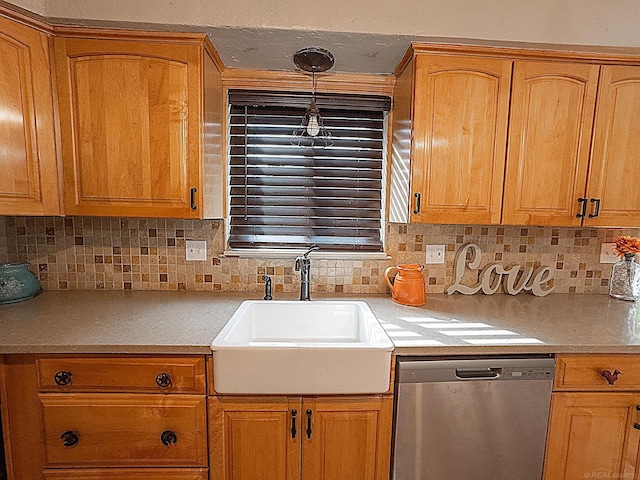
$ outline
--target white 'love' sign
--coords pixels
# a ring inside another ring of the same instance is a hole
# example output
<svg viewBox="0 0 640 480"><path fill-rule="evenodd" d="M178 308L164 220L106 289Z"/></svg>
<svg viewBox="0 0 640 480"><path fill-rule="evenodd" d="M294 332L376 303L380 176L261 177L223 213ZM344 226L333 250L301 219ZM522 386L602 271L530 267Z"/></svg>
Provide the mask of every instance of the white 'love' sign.
<svg viewBox="0 0 640 480"><path fill-rule="evenodd" d="M542 266L535 269L531 267L521 267L517 265L508 268L496 263L488 265L481 270L478 281L475 285L469 286L461 284L467 265L470 270L477 270L480 264L482 252L479 246L475 244L465 244L457 253L454 265L454 282L446 291L447 295L458 292L468 295L475 294L481 290L486 294L493 294L497 292L502 284L504 292L513 295L524 291L528 291L537 296L547 296L554 288L550 281L554 278L554 271L549 266ZM467 264L468 251L471 255Z"/></svg>

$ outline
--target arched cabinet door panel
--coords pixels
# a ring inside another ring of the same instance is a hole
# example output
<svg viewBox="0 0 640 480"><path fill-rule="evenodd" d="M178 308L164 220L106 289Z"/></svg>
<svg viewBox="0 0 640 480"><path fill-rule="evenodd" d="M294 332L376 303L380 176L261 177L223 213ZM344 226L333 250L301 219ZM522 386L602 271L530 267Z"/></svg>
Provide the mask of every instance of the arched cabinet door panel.
<svg viewBox="0 0 640 480"><path fill-rule="evenodd" d="M192 209L192 188L199 195L200 128L201 108L201 48L196 45L185 45L58 37L55 44L60 103L65 185L65 203L68 213L79 215L199 217L198 209Z"/></svg>
<svg viewBox="0 0 640 480"><path fill-rule="evenodd" d="M585 225L596 226L640 226L640 170L638 166L640 162L640 104L640 67L614 66L602 66L598 95L587 197L599 200L599 215L585 217ZM592 215L596 212L588 211Z"/></svg>
<svg viewBox="0 0 640 480"><path fill-rule="evenodd" d="M581 226L581 218L576 216L581 205L578 200L584 197L588 166L590 141L598 80L599 66L595 65L554 62L515 61L514 68L502 221L506 224L538 225Z"/></svg>
<svg viewBox="0 0 640 480"><path fill-rule="evenodd" d="M500 222L500 215L512 60L439 55L417 55L415 61L413 120L411 195L417 200L410 217L412 222L433 223L461 223L496 224Z"/></svg>
<svg viewBox="0 0 640 480"><path fill-rule="evenodd" d="M0 170L0 215L60 215L59 189L55 146L52 91L49 64L48 36L43 32L0 16Z"/></svg>

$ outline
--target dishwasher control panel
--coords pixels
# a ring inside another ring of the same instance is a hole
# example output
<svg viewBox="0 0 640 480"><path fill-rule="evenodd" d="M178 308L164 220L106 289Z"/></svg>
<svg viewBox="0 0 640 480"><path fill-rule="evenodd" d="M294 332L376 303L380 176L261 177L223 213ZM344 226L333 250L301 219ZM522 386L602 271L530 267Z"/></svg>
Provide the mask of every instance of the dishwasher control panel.
<svg viewBox="0 0 640 480"><path fill-rule="evenodd" d="M503 367L502 370L502 377L505 379L512 379L525 380L529 379L533 380L548 379L552 379L554 375L554 368L525 368Z"/></svg>

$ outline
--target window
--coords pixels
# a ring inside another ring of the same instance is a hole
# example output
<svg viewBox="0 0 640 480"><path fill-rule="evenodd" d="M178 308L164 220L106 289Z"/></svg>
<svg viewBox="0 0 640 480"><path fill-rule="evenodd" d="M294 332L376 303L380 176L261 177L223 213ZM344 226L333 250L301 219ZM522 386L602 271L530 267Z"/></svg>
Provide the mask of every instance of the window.
<svg viewBox="0 0 640 480"><path fill-rule="evenodd" d="M230 226L228 243L231 249L265 248L274 249L304 248L316 243L324 251L382 252L383 248L381 232L385 143L385 113L390 107L390 99L386 97L317 95L317 103L326 127L331 134L333 145L325 148L291 145L292 133L299 126L311 95L231 91L229 95L230 110L229 121L230 156L229 160Z"/></svg>

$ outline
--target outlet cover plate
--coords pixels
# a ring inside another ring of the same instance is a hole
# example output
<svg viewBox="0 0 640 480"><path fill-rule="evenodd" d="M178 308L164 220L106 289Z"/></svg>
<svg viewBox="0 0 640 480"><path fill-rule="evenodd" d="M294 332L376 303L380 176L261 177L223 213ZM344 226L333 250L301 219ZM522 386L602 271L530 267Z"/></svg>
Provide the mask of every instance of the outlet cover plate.
<svg viewBox="0 0 640 480"><path fill-rule="evenodd" d="M425 264L445 264L445 245L426 245L426 257Z"/></svg>
<svg viewBox="0 0 640 480"><path fill-rule="evenodd" d="M186 261L207 261L207 256L206 241L186 240L185 244L186 246Z"/></svg>
<svg viewBox="0 0 640 480"><path fill-rule="evenodd" d="M601 243L600 262L602 264L610 264L615 263L621 258L614 252L615 243Z"/></svg>

